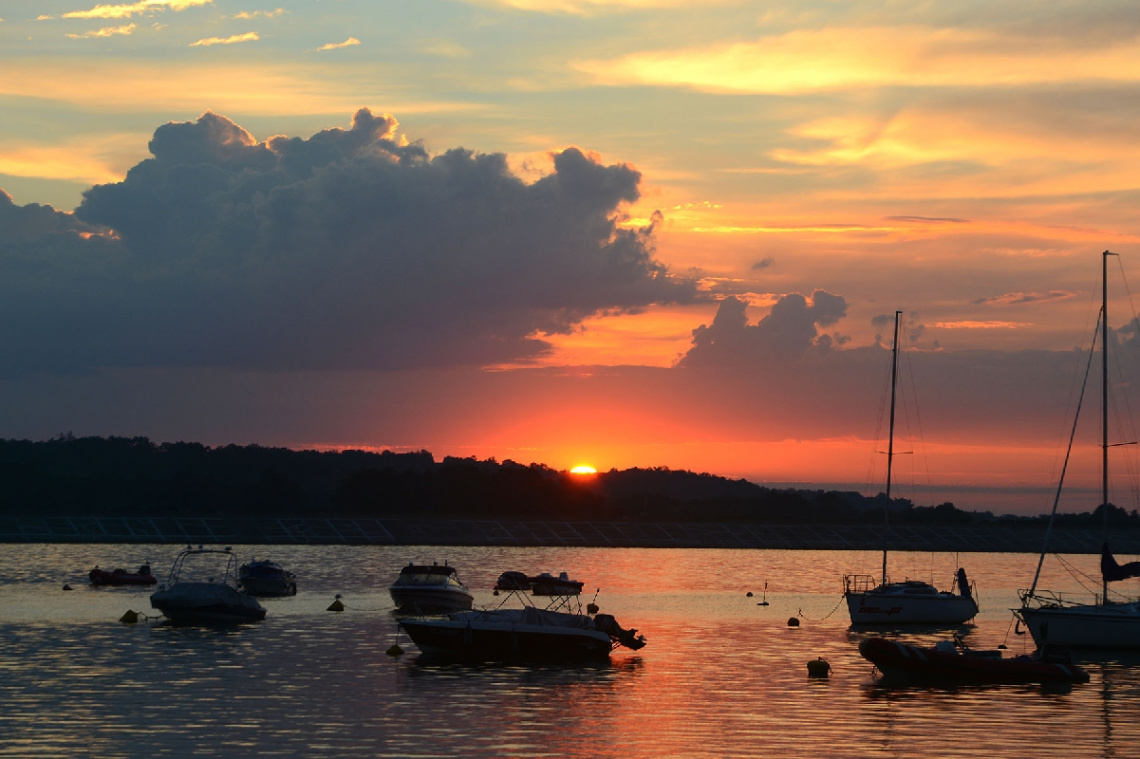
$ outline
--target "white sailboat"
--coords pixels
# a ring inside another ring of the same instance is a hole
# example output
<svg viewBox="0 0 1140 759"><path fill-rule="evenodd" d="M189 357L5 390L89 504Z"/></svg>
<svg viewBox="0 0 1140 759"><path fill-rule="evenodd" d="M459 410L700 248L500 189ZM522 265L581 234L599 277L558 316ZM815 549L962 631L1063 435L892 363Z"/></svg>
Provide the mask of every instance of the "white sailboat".
<svg viewBox="0 0 1140 759"><path fill-rule="evenodd" d="M891 582L887 573L889 533L889 511L891 491L891 477L894 452L894 434L898 357L899 327L901 311L896 311L892 355L890 415L884 514L884 541L881 576L877 579L870 575L844 575L844 593L853 625L957 625L972 619L979 611L964 570L959 568L957 574L958 592L940 591L930 583L913 580Z"/></svg>
<svg viewBox="0 0 1140 759"><path fill-rule="evenodd" d="M1052 516L1032 586L1020 592L1022 606L1012 612L1028 629L1038 647L1047 643L1078 648L1140 649L1140 600L1109 600L1109 583L1140 576L1140 561L1119 565L1109 549L1109 501L1108 456L1110 445L1108 435L1108 371L1107 260L1113 253L1105 250L1102 256L1102 303L1100 315L1101 340L1102 418L1102 510L1104 517L1104 540L1101 560L1102 582L1101 593L1089 602L1078 602L1052 591L1038 590L1037 586L1052 527ZM1055 499L1053 510L1055 516L1058 503Z"/></svg>

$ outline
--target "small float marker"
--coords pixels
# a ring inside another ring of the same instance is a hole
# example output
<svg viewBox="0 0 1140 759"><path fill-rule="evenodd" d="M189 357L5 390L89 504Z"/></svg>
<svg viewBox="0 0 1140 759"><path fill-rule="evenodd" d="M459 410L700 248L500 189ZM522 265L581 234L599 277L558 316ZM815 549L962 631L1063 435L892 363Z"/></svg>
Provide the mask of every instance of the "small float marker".
<svg viewBox="0 0 1140 759"><path fill-rule="evenodd" d="M119 621L126 624L136 624L139 620L139 614L132 610L128 610L120 619Z"/></svg>
<svg viewBox="0 0 1140 759"><path fill-rule="evenodd" d="M341 595L337 594L333 603L329 606L327 610L334 612L340 612L344 611L344 606L340 599L341 599Z"/></svg>
<svg viewBox="0 0 1140 759"><path fill-rule="evenodd" d="M789 617L787 624L790 627L797 627L801 624L797 617Z"/></svg>
<svg viewBox="0 0 1140 759"><path fill-rule="evenodd" d="M394 657L401 655L405 652L403 650L398 644L394 644L386 650L387 655Z"/></svg>
<svg viewBox="0 0 1140 759"><path fill-rule="evenodd" d="M814 677L828 677L830 669L830 665L827 660L821 657L807 662L807 667L809 676Z"/></svg>

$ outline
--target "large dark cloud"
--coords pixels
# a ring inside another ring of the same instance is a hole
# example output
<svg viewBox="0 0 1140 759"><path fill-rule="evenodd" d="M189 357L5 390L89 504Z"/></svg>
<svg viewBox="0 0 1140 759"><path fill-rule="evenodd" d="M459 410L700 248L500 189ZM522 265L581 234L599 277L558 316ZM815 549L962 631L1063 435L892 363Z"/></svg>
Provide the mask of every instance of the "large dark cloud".
<svg viewBox="0 0 1140 759"><path fill-rule="evenodd" d="M681 367L696 367L746 365L761 361L793 359L811 350L828 350L845 338L821 332L819 328L833 325L846 315L846 299L817 289L809 299L798 292L781 296L769 313L754 325L747 324L747 303L735 297L722 299L712 325L702 325L693 331L693 346L679 362Z"/></svg>
<svg viewBox="0 0 1140 759"><path fill-rule="evenodd" d="M618 224L622 207L638 198L640 173L625 165L603 165L573 147L555 155L553 173L529 185L509 172L505 156L454 149L432 157L422 146L397 140L395 119L360 110L349 130L328 129L307 139L277 137L262 143L222 115L207 113L194 122L162 125L148 145L153 156L132 168L122 182L90 188L73 216L38 206L19 207L0 199L0 348L10 370L81 370L110 366L212 366L278 370L383 369L525 360L547 348L535 334L567 331L596 310L636 310L653 303L688 302L698 297L693 282L671 276L654 257L654 226L631 230Z"/></svg>

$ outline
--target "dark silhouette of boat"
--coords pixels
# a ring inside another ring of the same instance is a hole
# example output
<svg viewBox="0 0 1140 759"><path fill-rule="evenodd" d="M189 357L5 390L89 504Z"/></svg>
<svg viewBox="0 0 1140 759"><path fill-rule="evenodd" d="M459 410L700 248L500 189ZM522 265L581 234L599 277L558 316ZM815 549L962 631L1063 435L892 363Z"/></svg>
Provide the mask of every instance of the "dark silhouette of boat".
<svg viewBox="0 0 1140 759"><path fill-rule="evenodd" d="M1007 657L999 650L972 650L957 638L953 641L943 641L932 647L922 647L880 637L871 637L859 642L860 654L875 665L885 678L892 681L915 681L944 684L973 683L1046 683L1053 682L1084 683L1090 681L1089 673L1073 663L1068 648L1046 647L1033 654Z"/></svg>

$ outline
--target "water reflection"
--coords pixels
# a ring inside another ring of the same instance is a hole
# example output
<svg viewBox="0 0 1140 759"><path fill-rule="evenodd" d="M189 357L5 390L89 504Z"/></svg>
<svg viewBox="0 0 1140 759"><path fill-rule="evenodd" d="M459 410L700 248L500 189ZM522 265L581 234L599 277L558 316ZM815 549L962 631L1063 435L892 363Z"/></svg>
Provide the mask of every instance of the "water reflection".
<svg viewBox="0 0 1140 759"><path fill-rule="evenodd" d="M127 608L149 612L146 590L81 588L86 570L140 556L159 566L177 546L7 546L0 562L0 755L194 756L401 756L763 757L830 754L837 757L1126 756L1140 743L1140 654L1080 656L1093 681L1061 691L1036 686L881 687L857 649L859 640L878 631L851 630L837 608L840 575L856 563L852 552L811 552L285 546L266 552L298 575L298 596L266 600L267 619L260 623L226 628L172 627L153 620L130 626L117 621ZM386 587L408 560L427 558L458 565L481 605L495 602L489 588L502 570L563 571L599 587L602 610L645 633L651 643L640 652L618 651L609 663L578 665L467 664L425 659L405 639L403 657L386 655L398 635ZM974 562L984 608L975 625L961 631L972 647L1020 650L1024 640L1012 636L1009 609L1026 556L998 555ZM927 645L950 636L950 630L907 632L906 640ZM806 663L822 655L832 666L830 678L809 678ZM768 608L745 595L768 584ZM345 612L326 611L336 593L344 594Z"/></svg>

